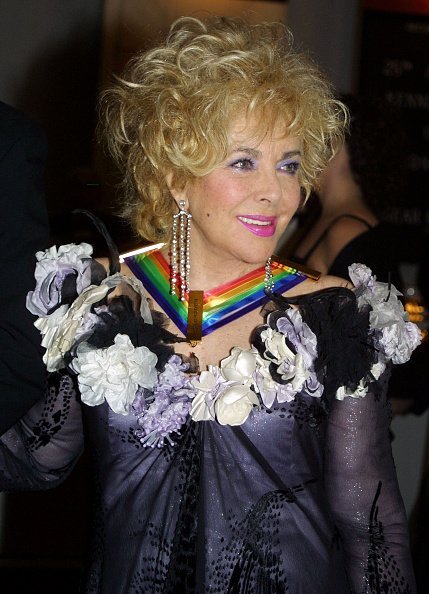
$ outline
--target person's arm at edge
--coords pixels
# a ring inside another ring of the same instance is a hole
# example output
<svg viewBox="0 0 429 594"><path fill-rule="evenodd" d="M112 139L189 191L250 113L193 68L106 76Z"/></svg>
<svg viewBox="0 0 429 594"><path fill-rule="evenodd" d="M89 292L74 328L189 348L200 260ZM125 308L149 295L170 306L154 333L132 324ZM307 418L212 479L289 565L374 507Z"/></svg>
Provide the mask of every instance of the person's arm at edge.
<svg viewBox="0 0 429 594"><path fill-rule="evenodd" d="M41 129L24 115L0 102L0 204L2 213L0 231L0 261L3 274L3 283L0 300L0 435L12 426L44 394L46 371L42 359L40 336L34 325L34 319L25 306L26 294L34 285L35 252L47 247L49 230L43 183L43 176L47 151L46 139Z"/></svg>

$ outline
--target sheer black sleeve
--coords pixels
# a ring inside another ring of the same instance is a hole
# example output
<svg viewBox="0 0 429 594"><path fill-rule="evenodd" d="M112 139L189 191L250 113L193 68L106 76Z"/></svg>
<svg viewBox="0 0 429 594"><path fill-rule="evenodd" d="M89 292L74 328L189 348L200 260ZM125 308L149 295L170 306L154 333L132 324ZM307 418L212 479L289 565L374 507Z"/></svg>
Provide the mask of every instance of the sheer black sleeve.
<svg viewBox="0 0 429 594"><path fill-rule="evenodd" d="M416 592L411 559L406 516L398 485L391 447L389 431L391 411L386 394L392 359L406 359L417 339L414 335L416 331L402 314L392 289L386 285L387 300L382 286L374 284L370 291L362 289L355 292L347 289L335 288L289 300L277 299L279 307L287 307L286 303L298 306L305 321L317 336L318 356L315 365L317 373L325 388L323 395L328 411L327 431L324 458L324 478L329 507L344 550L350 589L353 594L410 594ZM402 331L402 337L409 331L411 338L408 345L399 340L397 349L391 346ZM387 333L391 342L386 346ZM393 304L387 303L392 295Z"/></svg>
<svg viewBox="0 0 429 594"><path fill-rule="evenodd" d="M22 419L0 437L0 489L4 491L47 489L57 485L69 474L83 449L83 436L81 412L81 405L77 398L74 379L64 370L49 375L45 398L32 407Z"/></svg>
<svg viewBox="0 0 429 594"><path fill-rule="evenodd" d="M347 569L353 593L379 593L402 594L415 592L414 579L410 554L406 516L398 486L395 468L390 445L389 428L391 416L390 406L385 395L387 379L386 373L377 383L373 383L365 396L361 398L348 397L341 401L336 399L332 400L328 423L325 482L331 509L345 549Z"/></svg>

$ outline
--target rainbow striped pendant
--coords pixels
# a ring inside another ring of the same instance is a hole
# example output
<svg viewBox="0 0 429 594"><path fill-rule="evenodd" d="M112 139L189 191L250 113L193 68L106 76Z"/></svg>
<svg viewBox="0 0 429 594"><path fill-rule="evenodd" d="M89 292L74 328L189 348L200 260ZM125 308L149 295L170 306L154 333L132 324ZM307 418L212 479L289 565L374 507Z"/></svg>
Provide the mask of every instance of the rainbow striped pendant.
<svg viewBox="0 0 429 594"><path fill-rule="evenodd" d="M237 279L205 292L191 291L186 300L182 301L175 295L170 294L170 267L159 249L125 257L124 261L148 292L185 336L189 339L188 326L188 314L201 318L195 322L199 328L200 337L193 335L192 340L198 340L226 324L261 306L269 301L269 296L265 292L265 267L261 267ZM302 282L312 275L280 262L273 257L271 261L271 268L276 292L281 294ZM202 301L202 308L198 306L198 301Z"/></svg>

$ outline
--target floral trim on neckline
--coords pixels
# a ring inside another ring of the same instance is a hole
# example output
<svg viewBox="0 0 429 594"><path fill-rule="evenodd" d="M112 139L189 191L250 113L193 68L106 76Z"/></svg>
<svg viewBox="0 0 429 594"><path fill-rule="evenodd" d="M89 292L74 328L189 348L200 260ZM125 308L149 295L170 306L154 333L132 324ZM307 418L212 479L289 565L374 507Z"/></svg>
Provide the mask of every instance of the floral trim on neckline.
<svg viewBox="0 0 429 594"><path fill-rule="evenodd" d="M274 405L292 401L298 393L320 399L329 383L325 380L335 365L328 362L324 328L329 330L330 320L323 326L312 295L303 296L301 308L292 307L286 298L276 296L280 305L255 332L250 349L232 348L230 356L195 376L189 373L189 364L174 353L170 343L180 340L153 323L141 282L118 273L108 277L103 268L93 258L90 244L70 244L36 253L36 289L27 295L27 308L39 318L35 323L43 337L42 344L46 349L44 360L50 373L66 366L76 374L83 404L96 406L106 402L115 413L125 415L133 413L138 421L135 434L144 446L161 447L167 442L173 444L173 437L190 418L196 421L215 421L222 425L242 425L254 409L272 409ZM336 289L347 296L350 311L342 312L342 305L338 307L343 326L335 331L354 347L361 360L359 365L333 388L336 398L341 400L348 396L358 398L365 396L370 383L378 379L390 360L395 364L407 362L421 338L419 329L408 320L395 288L378 282L366 266L354 263L348 271L356 290ZM108 297L119 286L135 297ZM351 319L361 316L360 331L348 326ZM341 378L341 372L331 372Z"/></svg>

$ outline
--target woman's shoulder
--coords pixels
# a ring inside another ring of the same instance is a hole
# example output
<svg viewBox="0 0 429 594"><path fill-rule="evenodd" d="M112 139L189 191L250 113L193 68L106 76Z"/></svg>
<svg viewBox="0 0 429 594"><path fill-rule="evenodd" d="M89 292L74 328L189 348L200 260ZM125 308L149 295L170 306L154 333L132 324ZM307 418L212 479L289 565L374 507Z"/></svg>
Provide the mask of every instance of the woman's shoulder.
<svg viewBox="0 0 429 594"><path fill-rule="evenodd" d="M138 417L138 438L144 445L163 445L167 420L169 434L180 429L190 416L194 421L215 420L221 424L243 424L253 409L291 401L300 393L318 398L324 393L342 399L346 396L360 397L365 395L368 384L378 378L387 362L400 363L406 361L419 340L418 329L408 321L394 288L376 281L367 267L358 264L350 268L353 291L344 279L326 276L314 281L303 281L298 296L271 294L272 307L265 324L256 329L249 348L233 347L228 357L194 377L189 376L190 364L173 351L178 339L152 317L140 283L124 268L120 272L118 262L94 261L91 246L69 244L37 253L36 287L27 297L27 308L38 317L35 324L42 334L42 344L46 350L44 357L48 372L66 368L76 375L82 402L92 407L107 402L115 413L126 415L135 410ZM128 289L132 295L112 296L118 287Z"/></svg>
<svg viewBox="0 0 429 594"><path fill-rule="evenodd" d="M297 297L303 295L307 295L321 291L337 287L338 288L343 288L352 289L353 285L350 281L340 277L331 275L321 275L316 279L307 277L303 282L287 291L284 295L288 297Z"/></svg>
<svg viewBox="0 0 429 594"><path fill-rule="evenodd" d="M313 365L317 373L321 373L330 393L334 393L340 401L346 396L360 397L365 395L369 384L378 379L388 364L398 364L405 363L421 340L420 332L417 326L410 322L402 304L398 298L400 294L393 285L378 282L369 268L362 264L355 264L349 267L350 281L332 276L323 276L317 281L308 281L295 290L295 294L273 295L267 319L271 334L262 329L261 336L266 341L268 337L274 345L271 333L275 337L285 331L287 343L306 345L316 345L317 357Z"/></svg>
<svg viewBox="0 0 429 594"><path fill-rule="evenodd" d="M302 282L300 291L294 295L287 294L278 300L279 306L296 306L304 319L308 319L318 330L319 334L327 333L333 336L330 327L345 339L347 333L342 326L351 328L354 335L358 324L371 339L378 354L382 353L385 361L390 361L394 364L406 363L421 340L420 329L411 321L400 299L401 294L393 284L377 281L370 268L360 263L354 263L349 268L350 281L339 277L327 275L321 276L319 280Z"/></svg>

